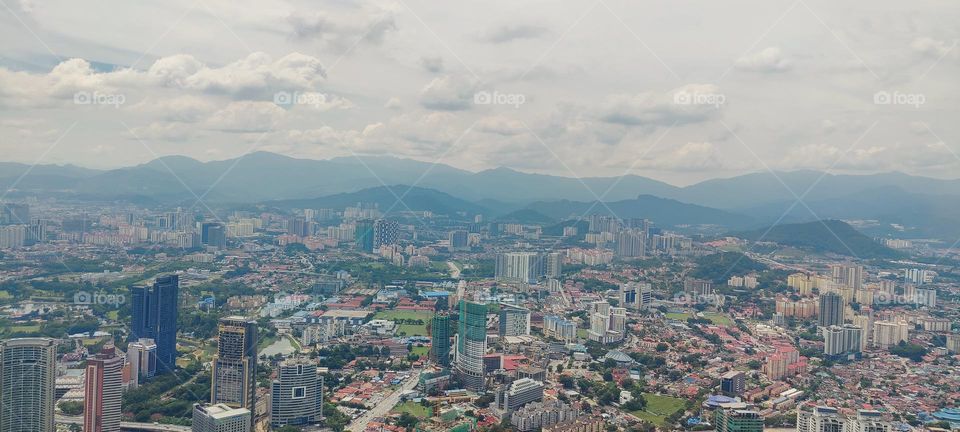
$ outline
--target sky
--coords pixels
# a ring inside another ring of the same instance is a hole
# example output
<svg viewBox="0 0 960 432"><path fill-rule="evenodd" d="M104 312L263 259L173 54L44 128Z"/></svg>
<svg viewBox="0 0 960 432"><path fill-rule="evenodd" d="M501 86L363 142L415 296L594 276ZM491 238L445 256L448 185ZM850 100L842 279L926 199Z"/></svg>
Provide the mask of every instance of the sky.
<svg viewBox="0 0 960 432"><path fill-rule="evenodd" d="M572 177L642 175L680 185L756 171L811 169L852 174L895 171L941 178L960 178L960 79L960 3L955 1L685 0L488 1L478 2L405 0L333 1L202 0L143 2L124 0L0 0L0 160L110 168L140 164L164 155L183 155L202 160L223 160L262 150L315 160L358 155L390 155L478 170L500 167Z"/></svg>

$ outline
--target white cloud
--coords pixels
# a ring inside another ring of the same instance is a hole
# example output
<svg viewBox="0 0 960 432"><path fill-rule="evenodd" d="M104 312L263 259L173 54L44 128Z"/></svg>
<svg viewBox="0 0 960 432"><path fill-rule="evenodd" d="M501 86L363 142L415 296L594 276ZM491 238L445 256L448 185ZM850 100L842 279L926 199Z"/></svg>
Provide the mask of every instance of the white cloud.
<svg viewBox="0 0 960 432"><path fill-rule="evenodd" d="M434 79L422 89L420 96L420 101L421 105L428 109L446 111L457 111L470 109L474 103L474 96L477 91L476 83L469 79L459 75L446 75Z"/></svg>
<svg viewBox="0 0 960 432"><path fill-rule="evenodd" d="M789 70L792 66L791 62L784 57L779 48L775 47L768 47L762 51L742 57L736 61L735 66L739 69L749 71L767 73L774 73L783 72Z"/></svg>
<svg viewBox="0 0 960 432"><path fill-rule="evenodd" d="M210 129L228 132L264 132L275 128L277 124L284 114L284 110L270 102L237 101L230 104L224 108L214 113L207 121L205 126Z"/></svg>

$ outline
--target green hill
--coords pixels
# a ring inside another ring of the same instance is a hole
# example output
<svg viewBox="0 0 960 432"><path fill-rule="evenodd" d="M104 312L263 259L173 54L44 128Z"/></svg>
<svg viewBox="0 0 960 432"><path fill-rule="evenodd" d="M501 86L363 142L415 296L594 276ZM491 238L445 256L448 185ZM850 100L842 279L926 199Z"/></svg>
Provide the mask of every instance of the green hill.
<svg viewBox="0 0 960 432"><path fill-rule="evenodd" d="M735 233L730 235L748 240L773 242L783 245L805 249L820 253L832 253L866 259L879 258L897 258L899 253L878 243L861 233L845 222L837 220L824 220L814 222L778 225L771 228Z"/></svg>

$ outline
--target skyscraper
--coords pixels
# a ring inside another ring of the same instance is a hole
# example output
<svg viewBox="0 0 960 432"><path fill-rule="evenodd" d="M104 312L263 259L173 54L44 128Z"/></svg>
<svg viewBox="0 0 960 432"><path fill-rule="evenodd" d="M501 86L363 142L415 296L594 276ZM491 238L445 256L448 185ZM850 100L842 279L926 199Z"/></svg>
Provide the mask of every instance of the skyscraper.
<svg viewBox="0 0 960 432"><path fill-rule="evenodd" d="M638 230L628 229L619 232L617 236L616 247L616 252L618 256L626 258L641 257L645 256L645 237L642 231Z"/></svg>
<svg viewBox="0 0 960 432"><path fill-rule="evenodd" d="M245 408L234 408L224 404L195 404L194 407L192 421L192 432L250 432L252 425L252 412Z"/></svg>
<svg viewBox="0 0 960 432"><path fill-rule="evenodd" d="M399 225L395 220L379 219L374 222L373 229L373 244L372 249L376 250L383 246L397 244L399 237Z"/></svg>
<svg viewBox="0 0 960 432"><path fill-rule="evenodd" d="M530 334L530 310L521 307L508 304L501 304L499 316L499 334L501 337L506 336L521 336Z"/></svg>
<svg viewBox="0 0 960 432"><path fill-rule="evenodd" d="M650 283L642 282L631 282L620 285L620 306L625 308L637 310L645 310L652 304L653 296L652 287Z"/></svg>
<svg viewBox="0 0 960 432"><path fill-rule="evenodd" d="M730 396L737 396L744 392L746 375L741 371L730 371L721 376L721 392Z"/></svg>
<svg viewBox="0 0 960 432"><path fill-rule="evenodd" d="M842 326L835 325L823 328L822 333L824 340L824 354L828 356L841 356L847 354L855 354L860 352L862 337L863 339L863 328L856 326L847 324Z"/></svg>
<svg viewBox="0 0 960 432"><path fill-rule="evenodd" d="M305 359L292 358L279 363L277 371L277 378L271 384L271 425L274 429L289 425L297 426L310 424L319 422L322 418L323 394L323 378L319 375L316 363Z"/></svg>
<svg viewBox="0 0 960 432"><path fill-rule="evenodd" d="M46 338L18 338L0 342L0 432L54 432L54 402L56 367L56 343L54 339Z"/></svg>
<svg viewBox="0 0 960 432"><path fill-rule="evenodd" d="M213 361L213 368L211 384L211 404L223 404L235 408L246 408L251 414L255 412L257 352L257 329L256 322L240 316L231 316L220 319L219 326L218 351Z"/></svg>
<svg viewBox="0 0 960 432"><path fill-rule="evenodd" d="M842 325L844 321L844 301L842 296L833 292L828 292L820 295L819 300L819 309L818 324L823 327L827 327L835 325Z"/></svg>
<svg viewBox="0 0 960 432"><path fill-rule="evenodd" d="M837 264L831 266L832 277L835 283L840 284L840 285L858 290L863 288L863 266L850 264Z"/></svg>
<svg viewBox="0 0 960 432"><path fill-rule="evenodd" d="M368 252L373 252L374 248L374 222L371 220L359 220L355 222L354 240L356 248L361 251Z"/></svg>
<svg viewBox="0 0 960 432"><path fill-rule="evenodd" d="M761 414L755 411L750 410L717 408L715 415L716 432L762 432L764 429L764 420Z"/></svg>
<svg viewBox="0 0 960 432"><path fill-rule="evenodd" d="M178 275L169 275L156 278L155 282L152 287L135 286L131 288L131 312L132 320L131 331L133 340L138 340L142 338L149 338L155 340L157 347L157 371L161 373L174 370L177 356L176 345L179 291L179 282Z"/></svg>
<svg viewBox="0 0 960 432"><path fill-rule="evenodd" d="M131 374L134 379L134 383L138 385L146 380L155 376L157 369L157 344L151 339L147 338L143 338L128 344L127 355L127 360L131 365Z"/></svg>
<svg viewBox="0 0 960 432"><path fill-rule="evenodd" d="M431 357L434 362L441 366L446 367L450 366L450 339L451 335L450 328L450 318L448 314L444 313L438 313L433 318L431 328Z"/></svg>
<svg viewBox="0 0 960 432"><path fill-rule="evenodd" d="M540 253L533 252L510 252L497 255L495 266L495 275L497 280L510 282L531 283L535 283L539 278L545 274L545 264Z"/></svg>
<svg viewBox="0 0 960 432"><path fill-rule="evenodd" d="M123 358L117 355L114 346L110 345L104 347L100 353L87 360L85 375L84 422L83 432L116 432L120 431L121 411L121 400L123 391L122 374L124 362Z"/></svg>
<svg viewBox="0 0 960 432"><path fill-rule="evenodd" d="M544 261L544 275L550 278L558 278L562 276L563 262L563 254L556 252L551 252L544 255L543 259Z"/></svg>
<svg viewBox="0 0 960 432"><path fill-rule="evenodd" d="M457 336L457 347L454 368L454 374L460 381L464 388L478 392L482 391L485 386L485 381L483 357L486 353L486 322L487 306L483 304L460 300L459 330Z"/></svg>
<svg viewBox="0 0 960 432"><path fill-rule="evenodd" d="M204 222L199 223L200 239L202 244L222 249L226 248L226 229L222 223L216 222Z"/></svg>

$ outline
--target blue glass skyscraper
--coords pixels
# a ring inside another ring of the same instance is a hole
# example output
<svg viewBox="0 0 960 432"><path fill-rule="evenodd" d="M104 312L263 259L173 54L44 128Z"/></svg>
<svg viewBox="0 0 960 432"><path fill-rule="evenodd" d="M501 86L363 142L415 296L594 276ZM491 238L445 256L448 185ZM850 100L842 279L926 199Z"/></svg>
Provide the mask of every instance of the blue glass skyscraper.
<svg viewBox="0 0 960 432"><path fill-rule="evenodd" d="M157 369L158 373L174 370L177 355L176 346L179 280L177 274L157 277L152 287L140 286L131 287L131 340L137 340L141 338L150 338L155 340L157 347Z"/></svg>

